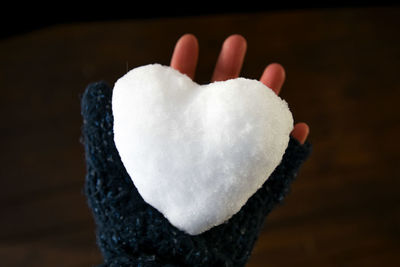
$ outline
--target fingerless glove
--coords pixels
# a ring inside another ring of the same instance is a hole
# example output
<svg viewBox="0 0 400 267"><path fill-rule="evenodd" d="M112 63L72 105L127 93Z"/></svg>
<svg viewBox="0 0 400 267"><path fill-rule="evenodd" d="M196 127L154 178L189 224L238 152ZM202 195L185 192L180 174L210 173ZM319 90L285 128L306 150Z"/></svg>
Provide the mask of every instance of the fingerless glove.
<svg viewBox="0 0 400 267"><path fill-rule="evenodd" d="M104 258L102 266L244 266L248 260L256 240L261 230L266 216L284 197L288 192L290 184L296 176L300 167L309 155L312 146L307 142L302 146L298 141L291 137L282 161L263 185L234 216L224 223L198 235L192 236L176 228L159 212L143 200L126 171L114 143L113 136L113 118L111 106L112 89L104 82L89 84L83 95L81 105L83 119L82 142L85 148L86 156L87 172L85 180L85 193L97 226L97 242Z"/></svg>

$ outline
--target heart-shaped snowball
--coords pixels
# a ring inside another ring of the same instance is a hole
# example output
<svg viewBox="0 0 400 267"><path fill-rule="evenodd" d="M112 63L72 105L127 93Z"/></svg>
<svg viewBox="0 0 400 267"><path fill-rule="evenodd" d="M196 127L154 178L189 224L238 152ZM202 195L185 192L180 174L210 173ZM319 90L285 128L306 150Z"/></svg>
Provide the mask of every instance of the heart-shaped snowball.
<svg viewBox="0 0 400 267"><path fill-rule="evenodd" d="M263 184L280 162L289 141L289 135L293 127L293 118L286 102L259 81L241 78L201 85L194 82L187 76L172 68L156 64L152 64L133 69L117 81L113 90L112 105L114 120L114 140L122 161L136 188L145 201L163 214L172 225L192 235L199 234L227 220L240 210L246 202Z"/></svg>

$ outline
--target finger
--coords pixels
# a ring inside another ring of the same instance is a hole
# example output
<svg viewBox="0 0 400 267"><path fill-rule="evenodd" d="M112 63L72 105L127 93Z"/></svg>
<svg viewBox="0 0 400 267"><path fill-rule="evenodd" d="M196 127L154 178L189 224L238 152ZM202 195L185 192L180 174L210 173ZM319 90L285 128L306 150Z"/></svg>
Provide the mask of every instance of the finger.
<svg viewBox="0 0 400 267"><path fill-rule="evenodd" d="M272 63L266 67L260 79L260 81L268 87L272 89L276 94L280 94L279 93L285 80L285 76L286 76L284 68L280 64L276 63Z"/></svg>
<svg viewBox="0 0 400 267"><path fill-rule="evenodd" d="M228 37L224 42L216 64L212 78L212 81L222 81L238 77L242 66L247 47L247 43L245 38L240 35L236 34Z"/></svg>
<svg viewBox="0 0 400 267"><path fill-rule="evenodd" d="M178 40L175 46L173 54L171 59L170 66L184 74L188 75L192 79L194 79L195 72L198 59L198 52L199 48L197 38L192 34L185 34Z"/></svg>
<svg viewBox="0 0 400 267"><path fill-rule="evenodd" d="M291 135L302 144L305 142L309 134L309 126L305 123L304 123L301 122L294 125L294 129L292 130Z"/></svg>

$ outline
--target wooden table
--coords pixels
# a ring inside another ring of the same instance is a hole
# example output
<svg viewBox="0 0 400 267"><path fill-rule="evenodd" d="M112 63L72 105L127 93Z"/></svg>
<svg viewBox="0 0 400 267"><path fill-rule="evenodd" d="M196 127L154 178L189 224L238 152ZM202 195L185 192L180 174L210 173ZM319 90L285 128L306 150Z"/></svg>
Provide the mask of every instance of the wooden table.
<svg viewBox="0 0 400 267"><path fill-rule="evenodd" d="M248 52L242 73L246 77L258 79L267 63L278 61L287 69L287 81L281 95L288 101L297 121L307 121L311 127L310 139L314 146L313 155L303 167L284 204L270 215L254 251L248 266L394 266L400 253L400 203L399 146L397 138L400 128L398 109L400 97L400 19L400 8L374 8L286 11L266 13L89 23L56 26L0 41L1 134L0 203L2 216L0 222L0 256L3 266L90 266L101 262L101 256L95 244L94 224L82 193L85 169L83 148L79 142L81 122L80 111L80 97L87 83L103 79L112 84L129 69L140 65L157 62L167 65L176 40L183 34L191 31L200 39L200 59L196 80L201 83L208 82L223 40L230 34L239 33L248 39Z"/></svg>

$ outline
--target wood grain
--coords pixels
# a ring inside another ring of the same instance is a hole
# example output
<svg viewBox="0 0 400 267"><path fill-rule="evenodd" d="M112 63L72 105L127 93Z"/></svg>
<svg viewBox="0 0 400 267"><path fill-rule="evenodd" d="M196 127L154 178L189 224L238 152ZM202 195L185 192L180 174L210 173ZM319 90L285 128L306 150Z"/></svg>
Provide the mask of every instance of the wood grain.
<svg viewBox="0 0 400 267"><path fill-rule="evenodd" d="M267 63L280 62L287 70L287 80L281 95L288 101L297 121L306 121L311 127L310 139L314 146L313 155L303 168L283 206L272 212L257 243L248 266L395 266L400 252L399 164L400 160L397 137L400 130L400 122L397 108L400 97L400 34L400 7L387 8L321 9L280 12L204 16L59 25L0 41L0 101L2 146L0 175L0 204L2 215L0 222L0 254L3 266L91 266L101 262L101 256L95 244L94 224L82 193L85 170L83 149L79 141L81 122L79 101L86 84L102 79L112 84L129 69L140 65L157 62L168 65L175 41L184 33L193 33L198 37L200 45L200 60L195 79L202 84L209 81L221 44L226 37L234 33L242 34L248 41L248 51L242 73L246 77L258 79Z"/></svg>

